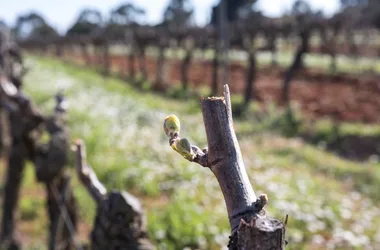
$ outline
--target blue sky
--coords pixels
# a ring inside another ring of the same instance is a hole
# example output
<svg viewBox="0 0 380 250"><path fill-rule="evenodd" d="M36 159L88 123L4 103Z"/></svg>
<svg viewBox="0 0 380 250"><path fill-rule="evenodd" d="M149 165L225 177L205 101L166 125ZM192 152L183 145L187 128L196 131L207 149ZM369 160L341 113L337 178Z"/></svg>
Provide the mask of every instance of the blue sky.
<svg viewBox="0 0 380 250"><path fill-rule="evenodd" d="M129 1L117 0L0 0L0 19L5 20L8 24L12 24L18 14L33 10L36 10L46 18L51 25L63 33L73 22L82 8L87 7L98 8L104 15L108 15L108 11L121 3ZM147 13L147 17L146 21L149 23L154 23L160 20L163 12L169 1L170 0L129 0L132 2L144 8ZM294 0L258 0L257 6L266 14L270 16L279 16L285 10L290 8ZM195 9L195 19L198 24L203 24L207 22L211 7L220 0L191 0ZM328 14L333 13L338 7L339 0L308 0L313 8L322 9Z"/></svg>

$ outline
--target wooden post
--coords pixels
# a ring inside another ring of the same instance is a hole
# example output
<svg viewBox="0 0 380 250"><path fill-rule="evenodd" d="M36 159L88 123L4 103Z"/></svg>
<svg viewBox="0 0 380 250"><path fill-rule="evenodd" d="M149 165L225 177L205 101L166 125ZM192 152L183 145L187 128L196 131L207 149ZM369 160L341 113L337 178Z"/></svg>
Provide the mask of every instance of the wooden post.
<svg viewBox="0 0 380 250"><path fill-rule="evenodd" d="M216 95L218 92L219 87L218 89L219 73L218 75L219 69L219 52L220 54L219 46L219 42L216 38L215 42L214 55L212 63L212 80L211 91L211 95Z"/></svg>
<svg viewBox="0 0 380 250"><path fill-rule="evenodd" d="M161 33L159 33L157 37L158 43L158 47L159 53L157 58L156 67L156 81L154 85L154 89L157 90L164 90L165 88L164 84L167 84L167 80L165 76L167 75L165 71L165 59L166 61L165 55L165 51L168 44L167 38L165 36L168 34L161 31Z"/></svg>
<svg viewBox="0 0 380 250"><path fill-rule="evenodd" d="M257 71L256 50L253 45L253 41L255 40L256 35L256 31L253 31L253 33L243 35L243 46L247 52L248 54L248 66L246 70L246 85L244 97L243 107L244 109L248 108L248 106L252 98L253 97L258 96L256 92L253 88L255 87L256 75Z"/></svg>
<svg viewBox="0 0 380 250"><path fill-rule="evenodd" d="M127 33L126 38L126 45L129 46L128 60L129 74L129 79L132 81L136 80L135 79L135 53L134 51L135 47L134 42L135 44L134 32L133 30L129 30Z"/></svg>
<svg viewBox="0 0 380 250"><path fill-rule="evenodd" d="M303 57L308 51L310 36L310 31L305 28L305 30L301 31L300 34L301 40L301 44L297 51L293 60L293 62L286 72L283 84L282 93L282 99L284 103L288 105L289 104L290 96L290 84L297 70L302 67L303 63Z"/></svg>
<svg viewBox="0 0 380 250"><path fill-rule="evenodd" d="M146 46L144 43L143 45L139 47L139 53L140 61L139 59L140 72L142 77L142 81L143 81L147 80L147 76L146 61L145 55L146 57Z"/></svg>
<svg viewBox="0 0 380 250"><path fill-rule="evenodd" d="M108 77L111 71L110 67L111 67L110 59L109 44L108 40L106 38L103 42L103 59L104 75Z"/></svg>
<svg viewBox="0 0 380 250"><path fill-rule="evenodd" d="M183 90L187 90L188 88L189 82L188 75L189 71L189 67L191 62L193 50L194 49L190 48L185 48L185 55L182 62L181 67L181 78L183 89ZM184 46L186 47L186 45Z"/></svg>
<svg viewBox="0 0 380 250"><path fill-rule="evenodd" d="M91 65L91 61L87 46L87 41L85 40L80 40L79 43L81 48L83 61L85 65L89 66Z"/></svg>

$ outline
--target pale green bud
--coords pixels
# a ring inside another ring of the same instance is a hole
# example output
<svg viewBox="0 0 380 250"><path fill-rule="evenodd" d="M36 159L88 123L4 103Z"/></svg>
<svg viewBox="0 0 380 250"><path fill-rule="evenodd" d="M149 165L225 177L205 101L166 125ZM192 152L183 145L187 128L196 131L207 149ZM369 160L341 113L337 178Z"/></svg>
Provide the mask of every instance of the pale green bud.
<svg viewBox="0 0 380 250"><path fill-rule="evenodd" d="M179 136L180 130L180 122L178 118L174 115L173 114L165 118L164 125L164 130L166 135L171 138L176 138Z"/></svg>
<svg viewBox="0 0 380 250"><path fill-rule="evenodd" d="M171 145L173 149L179 153L186 159L190 161L193 161L196 155L195 154L192 149L192 147L190 143L186 138L181 138L183 139L178 139L174 140L173 144Z"/></svg>

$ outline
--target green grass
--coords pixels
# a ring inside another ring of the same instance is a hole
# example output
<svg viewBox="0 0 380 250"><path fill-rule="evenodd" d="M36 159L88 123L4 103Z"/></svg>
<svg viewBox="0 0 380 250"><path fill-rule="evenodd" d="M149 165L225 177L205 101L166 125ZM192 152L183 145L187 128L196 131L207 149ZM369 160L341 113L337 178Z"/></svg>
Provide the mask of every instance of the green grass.
<svg viewBox="0 0 380 250"><path fill-rule="evenodd" d="M183 134L193 143L202 147L207 144L198 100L190 99L185 102L173 100L160 95L139 91L117 78L104 78L94 71L65 64L52 59L31 57L27 60L32 68L25 81L25 90L45 112L50 112L54 104L52 96L60 87L65 88L70 104L68 122L72 138L80 137L86 141L89 162L108 189L124 189L136 195L142 202L147 212L149 233L159 249L220 249L228 243L229 229L225 205L217 181L209 170L188 162L170 148L162 130L162 122L166 115L174 113L181 119ZM235 126L247 171L256 193L265 193L269 195L268 213L279 218L289 214L289 221L287 231L288 249L341 249L362 249L366 246L380 247L380 219L378 187L380 180L380 164L371 162L355 163L340 158L315 147L306 144L300 139L287 139L281 136L281 123L277 122L275 114L270 119L259 115L254 121L247 117L235 120ZM74 177L75 195L79 199L82 221L91 225L95 210L94 204L79 182ZM34 235L31 245L41 244L46 229L39 224L47 221L34 216L28 223L36 229L30 233ZM28 171L24 187L30 189L35 188L32 171ZM43 210L42 204L32 205L27 202L27 207Z"/></svg>
<svg viewBox="0 0 380 250"><path fill-rule="evenodd" d="M239 121L240 129L236 132L241 135L258 134L270 130L280 134L286 137L302 137L312 144L323 146L323 144L336 142L337 139L349 136L376 138L380 138L380 126L377 124L365 124L357 122L350 123L345 121L332 121L331 119L323 118L311 120L307 118L302 114L297 105L291 105L291 109L281 108L272 103L262 103L252 102L249 107L240 114ZM232 96L232 100L233 106L238 107L242 103L242 96Z"/></svg>

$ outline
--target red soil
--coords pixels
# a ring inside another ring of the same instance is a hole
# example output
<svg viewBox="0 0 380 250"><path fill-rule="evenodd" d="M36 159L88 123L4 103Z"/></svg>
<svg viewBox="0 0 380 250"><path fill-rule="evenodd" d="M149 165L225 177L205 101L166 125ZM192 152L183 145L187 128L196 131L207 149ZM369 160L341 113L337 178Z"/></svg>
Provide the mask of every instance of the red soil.
<svg viewBox="0 0 380 250"><path fill-rule="evenodd" d="M376 46L357 46L355 50L353 51L352 52L348 44L339 44L341 45L337 45L335 51L337 55L342 55L351 56L349 55L355 54L360 57L361 56L363 56L373 58L380 56L380 49ZM310 52L317 53L325 53L329 50L328 46L311 46L310 51Z"/></svg>
<svg viewBox="0 0 380 250"><path fill-rule="evenodd" d="M380 76L352 76L343 74L335 76L329 76L317 71L303 70L298 73L292 82L290 92L291 100L297 103L305 115L314 118L327 116L334 119L355 122L375 123L380 121ZM280 99L282 83L284 76L284 71L276 68L267 68L258 71L256 86L258 99L264 102L272 101L278 103ZM200 86L211 83L212 75L212 66L210 61L203 61L199 60L191 64L189 71L190 86ZM245 66L238 63L231 63L229 67L229 84L232 93L243 93L245 85ZM180 62L175 60L167 60L165 64L167 71L166 81L173 84L180 82ZM127 75L129 65L125 57L121 56L112 56L111 61L111 65L112 71L118 71L123 75ZM149 80L154 81L156 72L156 59L147 57L146 62ZM101 63L101 58L91 58L91 60ZM84 61L77 57L76 61L80 63ZM136 72L139 68L138 62L136 62Z"/></svg>

